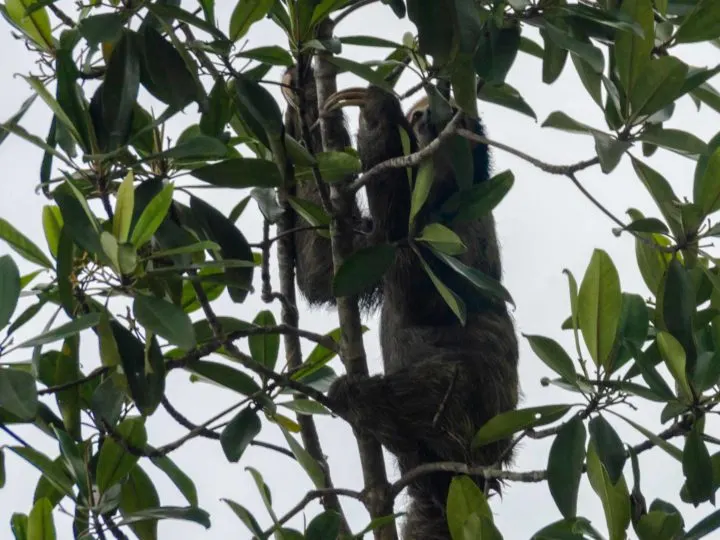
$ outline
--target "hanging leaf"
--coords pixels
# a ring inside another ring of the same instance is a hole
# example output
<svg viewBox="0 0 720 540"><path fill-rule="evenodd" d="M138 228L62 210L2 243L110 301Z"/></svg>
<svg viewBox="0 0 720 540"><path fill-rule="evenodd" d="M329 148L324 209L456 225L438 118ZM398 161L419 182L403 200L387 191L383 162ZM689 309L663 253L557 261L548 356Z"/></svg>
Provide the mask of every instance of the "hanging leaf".
<svg viewBox="0 0 720 540"><path fill-rule="evenodd" d="M396 253L396 248L388 244L381 244L358 250L345 260L337 271L333 280L333 293L336 297L357 295L366 291L380 281L395 259Z"/></svg>
<svg viewBox="0 0 720 540"><path fill-rule="evenodd" d="M21 290L20 277L19 271L15 263L9 255L0 256L0 329L4 328L9 322L16 309Z"/></svg>
<svg viewBox="0 0 720 540"><path fill-rule="evenodd" d="M179 307L163 299L151 295L139 294L135 297L133 305L133 312L138 322L148 330L166 339L171 343L185 350L190 350L196 346L196 340L193 325L188 315Z"/></svg>
<svg viewBox="0 0 720 540"><path fill-rule="evenodd" d="M257 362L271 370L274 370L278 357L280 341L280 334L267 334L249 335L248 343L252 358ZM263 309L254 319L253 324L262 327L275 327L277 324L272 312Z"/></svg>
<svg viewBox="0 0 720 540"><path fill-rule="evenodd" d="M547 466L548 484L551 494L559 510L566 519L576 517L578 492L585 459L585 448L586 432L582 420L576 416L561 428L551 447Z"/></svg>

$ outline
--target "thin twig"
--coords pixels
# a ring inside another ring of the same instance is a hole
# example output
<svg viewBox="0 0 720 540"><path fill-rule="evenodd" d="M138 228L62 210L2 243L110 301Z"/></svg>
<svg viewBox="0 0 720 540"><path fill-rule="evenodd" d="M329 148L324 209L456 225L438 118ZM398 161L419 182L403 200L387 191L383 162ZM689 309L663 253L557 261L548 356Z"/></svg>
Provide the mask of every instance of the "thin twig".
<svg viewBox="0 0 720 540"><path fill-rule="evenodd" d="M106 366L102 366L95 369L86 376L76 380L61 384L48 387L37 391L38 395L52 394L78 386L90 381L107 373L112 369Z"/></svg>
<svg viewBox="0 0 720 540"><path fill-rule="evenodd" d="M457 127L463 116L462 111L457 111L451 120L439 134L437 138L421 149L414 153L408 155L391 158L376 165L366 172L349 187L350 192L354 192L366 185L378 174L388 169L395 168L417 167L424 159L430 157L440 149L442 143L457 132Z"/></svg>
<svg viewBox="0 0 720 540"><path fill-rule="evenodd" d="M327 488L312 490L305 494L302 500L299 502L284 515L269 529L262 534L262 538L268 538L281 526L305 508L312 501L319 498L325 498L329 495L350 497L362 502L364 502L364 495L360 492L339 488Z"/></svg>

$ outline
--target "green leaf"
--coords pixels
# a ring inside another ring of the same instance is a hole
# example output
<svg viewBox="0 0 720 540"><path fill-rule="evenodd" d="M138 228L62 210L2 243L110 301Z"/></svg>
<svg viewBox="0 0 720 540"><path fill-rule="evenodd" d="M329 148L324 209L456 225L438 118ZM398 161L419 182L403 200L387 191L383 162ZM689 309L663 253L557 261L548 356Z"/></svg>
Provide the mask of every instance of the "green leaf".
<svg viewBox="0 0 720 540"><path fill-rule="evenodd" d="M713 40L720 37L720 7L717 2L710 0L701 0L697 2L695 7L685 19L678 29L674 39L679 43L690 43Z"/></svg>
<svg viewBox="0 0 720 540"><path fill-rule="evenodd" d="M267 334L250 335L248 338L248 343L252 358L257 362L271 370L274 370L278 357L280 341L280 334ZM259 312L252 324L263 327L273 327L277 325L276 321L271 311L266 310Z"/></svg>
<svg viewBox="0 0 720 540"><path fill-rule="evenodd" d="M52 512L52 506L49 500L45 498L39 498L35 503L29 515L27 526L27 536L28 540L56 540L56 532Z"/></svg>
<svg viewBox="0 0 720 540"><path fill-rule="evenodd" d="M15 540L27 540L28 516L24 514L14 513L11 518L11 529L13 533Z"/></svg>
<svg viewBox="0 0 720 540"><path fill-rule="evenodd" d="M622 475L622 471L626 460L625 450L622 441L613 428L602 415L598 415L591 420L589 424L590 438L598 457L604 468L611 483L615 486Z"/></svg>
<svg viewBox="0 0 720 540"><path fill-rule="evenodd" d="M648 116L662 109L673 102L680 94L685 83L688 66L676 58L669 56L664 56L653 60L645 66L639 77L630 97L632 112L634 117Z"/></svg>
<svg viewBox="0 0 720 540"><path fill-rule="evenodd" d="M161 457L154 457L150 458L153 464L165 473L168 477L184 496L190 505L197 506L198 504L197 490L192 479L185 473L166 455Z"/></svg>
<svg viewBox="0 0 720 540"><path fill-rule="evenodd" d="M142 522L147 520L176 519L190 521L200 524L207 529L211 526L209 515L205 510L194 506L184 507L161 506L154 508L138 511L125 515L123 519L117 522L117 526L123 526L128 524Z"/></svg>
<svg viewBox="0 0 720 540"><path fill-rule="evenodd" d="M251 289L254 263L253 254L247 241L239 229L214 207L195 196L191 196L190 207L192 216L200 227L194 231L205 239L216 242L221 248L219 252L214 252L213 257L218 261L222 261L227 264L232 263L238 263L235 267L227 266L224 270L223 281L227 286L231 300L236 303L243 303L250 289Z"/></svg>
<svg viewBox="0 0 720 540"><path fill-rule="evenodd" d="M44 454L30 447L20 446L8 446L7 448L22 458L42 473L44 478L48 480L52 486L64 495L74 499L73 484L63 467Z"/></svg>
<svg viewBox="0 0 720 540"><path fill-rule="evenodd" d="M444 214L449 214L453 216L453 223L459 223L467 221L474 221L490 213L503 199L515 183L512 171L506 170L483 182L474 185L470 188L453 194L443 205L440 211Z"/></svg>
<svg viewBox="0 0 720 540"><path fill-rule="evenodd" d="M623 13L629 15L631 19L639 24L642 31L642 36L625 28L617 32L614 49L615 68L621 85L627 96L635 96L635 88L640 79L641 75L651 58L651 53L654 43L654 30L653 13L651 0L626 0L622 5L621 9Z"/></svg>
<svg viewBox="0 0 720 540"><path fill-rule="evenodd" d="M502 85L494 85L486 84L482 86L478 92L478 99L504 107L515 111L537 120L537 116L534 111L515 88L504 82Z"/></svg>
<svg viewBox="0 0 720 540"><path fill-rule="evenodd" d="M415 240L420 242L424 242L441 252L450 255L459 255L467 251L467 248L458 235L453 231L447 227L439 223L431 223L424 228Z"/></svg>
<svg viewBox="0 0 720 540"><path fill-rule="evenodd" d="M11 248L25 259L46 268L53 268L53 264L41 250L28 238L7 221L0 217L0 238L6 241Z"/></svg>
<svg viewBox="0 0 720 540"><path fill-rule="evenodd" d="M625 152L631 147L631 143L627 141L622 141L601 132L595 132L592 134L595 141L595 149L600 162L601 169L603 173L608 174L616 168Z"/></svg>
<svg viewBox="0 0 720 540"><path fill-rule="evenodd" d="M591 44L590 40L584 41L577 39L570 35L565 31L546 21L543 27L546 36L552 40L557 46L570 52L585 62L597 73L602 73L604 69L604 58L601 50Z"/></svg>
<svg viewBox="0 0 720 540"><path fill-rule="evenodd" d="M492 278L486 274L461 262L458 259L445 254L435 249L432 249L433 254L446 264L464 279L478 290L491 296L514 305L514 302L510 294L499 281Z"/></svg>
<svg viewBox="0 0 720 540"><path fill-rule="evenodd" d="M268 64L288 67L293 65L293 58L284 48L277 46L266 46L243 50L238 52L236 56L251 59Z"/></svg>
<svg viewBox="0 0 720 540"><path fill-rule="evenodd" d="M593 360L599 366L610 367L611 356L622 309L622 299L618 274L613 262L606 252L596 248L581 284L578 297L578 312L580 328L585 342Z"/></svg>
<svg viewBox="0 0 720 540"><path fill-rule="evenodd" d="M127 241L131 225L134 207L134 176L131 170L121 184L117 193L117 200L115 212L113 218L113 234L120 244Z"/></svg>
<svg viewBox="0 0 720 540"><path fill-rule="evenodd" d="M541 125L541 127L549 127L569 132L588 133L594 133L598 131L590 126L574 119L561 111L553 111Z"/></svg>
<svg viewBox="0 0 720 540"><path fill-rule="evenodd" d="M447 520L451 535L453 539L464 539L463 528L467 520L472 516L484 517L492 520L492 513L484 493L470 477L462 475L453 477L450 484L447 501Z"/></svg>
<svg viewBox="0 0 720 540"><path fill-rule="evenodd" d="M701 207L703 214L707 215L720 209L720 147L713 152L709 158L703 175L696 178L694 189L694 201Z"/></svg>
<svg viewBox="0 0 720 540"><path fill-rule="evenodd" d="M333 293L336 297L357 295L367 290L381 280L386 271L391 265L395 259L396 253L396 248L388 244L381 244L358 250L345 260L335 274L333 281Z"/></svg>
<svg viewBox="0 0 720 540"><path fill-rule="evenodd" d="M80 20L77 28L81 36L85 38L90 46L98 46L103 42L114 43L120 36L125 23L124 17L120 13L112 12L88 16Z"/></svg>
<svg viewBox="0 0 720 540"><path fill-rule="evenodd" d="M254 535L260 538L263 534L263 529L259 525L257 521L251 513L243 506L229 499L222 499L240 519Z"/></svg>
<svg viewBox="0 0 720 540"><path fill-rule="evenodd" d="M247 122L251 122L259 126L262 132L256 132L257 127L251 130L256 137L260 137L263 144L274 147L279 154L283 153L282 146L276 146L281 143L284 130L282 116L277 102L269 92L255 80L238 73L233 80L234 86L234 103L242 119Z"/></svg>
<svg viewBox="0 0 720 540"><path fill-rule="evenodd" d="M340 532L340 528L342 519L341 515L337 512L333 510L327 510L316 516L312 520L308 525L305 534L305 540L325 540L337 538Z"/></svg>
<svg viewBox="0 0 720 540"><path fill-rule="evenodd" d="M221 444L227 460L234 463L238 461L248 446L260 432L261 428L261 423L256 411L249 407L244 409L233 418L222 431L220 439Z"/></svg>
<svg viewBox="0 0 720 540"><path fill-rule="evenodd" d="M186 369L211 381L219 385L244 395L252 396L256 393L261 391L259 385L248 375L229 366L215 362L207 361L196 361Z"/></svg>
<svg viewBox="0 0 720 540"><path fill-rule="evenodd" d="M112 333L128 384L133 401L143 415L148 416L154 412L164 395L166 370L163 356L155 336L146 337L146 343L141 342L133 333L113 319L111 325Z"/></svg>
<svg viewBox="0 0 720 540"><path fill-rule="evenodd" d="M273 5L273 0L238 0L230 18L229 27L229 36L232 41L235 42L242 38L248 31L253 24L266 16Z"/></svg>
<svg viewBox="0 0 720 540"><path fill-rule="evenodd" d="M628 490L625 480L622 476L616 484L612 483L597 454L594 445L590 443L587 455L587 472L590 484L601 500L603 507L610 537L610 540L624 540L626 536L625 531L630 522L630 499Z"/></svg>
<svg viewBox="0 0 720 540"><path fill-rule="evenodd" d="M525 335L533 351L547 366L560 375L563 379L572 384L576 383L577 379L577 375L572 360L565 350L554 340L547 337L536 335Z"/></svg>
<svg viewBox="0 0 720 540"><path fill-rule="evenodd" d="M38 398L35 379L31 374L17 369L7 368L0 368L0 407L6 410L17 417L22 420L31 420L35 417L38 406Z"/></svg>
<svg viewBox="0 0 720 540"><path fill-rule="evenodd" d="M325 473L323 469L316 459L301 445L295 439L280 423L281 429L284 437L290 449L295 457L317 489L323 489L327 487Z"/></svg>
<svg viewBox="0 0 720 540"><path fill-rule="evenodd" d="M281 185L282 179L276 164L269 160L249 158L232 158L213 164L193 169L190 174L195 177L214 186L231 188L264 187L277 187Z"/></svg>
<svg viewBox="0 0 720 540"><path fill-rule="evenodd" d="M218 139L214 137L201 134L197 134L180 142L174 147L147 157L147 159L156 159L161 157L178 161L207 160L217 159L225 157L228 153L228 147Z"/></svg>
<svg viewBox="0 0 720 540"><path fill-rule="evenodd" d="M130 240L133 245L138 248L149 242L165 218L169 210L173 200L174 187L173 184L167 184L162 189L147 205L140 215L133 229Z"/></svg>
<svg viewBox="0 0 720 540"><path fill-rule="evenodd" d="M324 182L333 183L345 180L361 171L361 164L358 157L348 152L333 151L331 152L320 152L315 155L316 164L319 168L321 177ZM298 182L314 182L313 168L309 167L298 167L295 172L295 180Z"/></svg>
<svg viewBox="0 0 720 540"><path fill-rule="evenodd" d="M0 256L0 329L4 328L9 322L16 309L21 290L20 276L19 271L15 263L9 255Z"/></svg>
<svg viewBox="0 0 720 540"><path fill-rule="evenodd" d="M546 84L551 84L557 80L561 73L565 65L567 59L568 53L567 49L559 47L549 36L547 31L542 30L540 32L544 42L542 73L542 81Z"/></svg>
<svg viewBox="0 0 720 540"><path fill-rule="evenodd" d="M391 90L388 84L385 80L383 76L378 73L378 71L372 69L369 65L356 62L348 59L335 56L329 56L328 60L333 64L339 68L340 72L349 72L366 81L371 84L386 90Z"/></svg>
<svg viewBox="0 0 720 540"><path fill-rule="evenodd" d="M130 472L126 481L122 483L119 500L119 509L122 516L126 517L140 511L154 509L160 505L158 493L151 479L138 464ZM130 523L130 528L140 540L157 540L157 520L144 520Z"/></svg>
<svg viewBox="0 0 720 540"><path fill-rule="evenodd" d="M586 431L582 420L576 416L568 422L561 428L553 442L550 450L547 469L548 485L552 496L559 510L566 519L576 517L578 492L585 458L585 449Z"/></svg>
<svg viewBox="0 0 720 540"><path fill-rule="evenodd" d="M133 311L138 322L148 330L166 339L171 343L185 350L190 350L196 346L196 338L192 323L188 315L179 307L163 299L151 295L139 294L134 298Z"/></svg>
<svg viewBox="0 0 720 540"><path fill-rule="evenodd" d="M157 99L170 106L172 110L181 110L201 95L201 89L188 64L179 50L148 23L136 37L139 61L140 80L145 88Z"/></svg>
<svg viewBox="0 0 720 540"><path fill-rule="evenodd" d="M695 422L690 432L686 437L682 460L682 467L690 500L695 506L712 498L715 490L713 483L713 469L711 459L707 448L702 438L701 428L698 422Z"/></svg>
<svg viewBox="0 0 720 540"><path fill-rule="evenodd" d="M686 367L686 355L681 344L674 336L667 332L662 331L657 334L657 341L660 352L670 372L677 383L684 397L688 400L693 400L693 395L687 378Z"/></svg>
<svg viewBox="0 0 720 540"><path fill-rule="evenodd" d="M466 321L466 306L463 300L442 282L424 259L420 253L415 251L426 273L431 280L436 289L448 306L456 316L463 327ZM447 257L448 264L454 264L461 265L463 264L451 257ZM446 257L446 256L440 252L433 250L434 254L439 257ZM472 270L468 267L465 268Z"/></svg>
<svg viewBox="0 0 720 540"><path fill-rule="evenodd" d="M139 457L128 452L113 439L108 437L104 440L98 455L96 479L98 489L102 494L110 488L123 481L136 465ZM147 443L147 436L144 417L129 417L119 423L116 429L118 434L122 436L122 439L135 448L143 449Z"/></svg>
<svg viewBox="0 0 720 540"><path fill-rule="evenodd" d="M137 99L140 83L140 65L133 35L127 30L114 46L107 65L107 69L101 89L102 117L102 124L108 135L107 150L113 150L125 144L129 137L133 111Z"/></svg>
<svg viewBox="0 0 720 540"><path fill-rule="evenodd" d="M706 153L708 149L707 145L700 139L691 133L684 131L672 129L661 129L657 130L647 130L640 134L638 140L654 144L687 155L701 155Z"/></svg>
<svg viewBox="0 0 720 540"><path fill-rule="evenodd" d="M17 112L4 123L0 123L0 145L4 142L10 133L10 131L1 127L4 126L17 128L19 123L32 105L37 97L37 93L32 93L21 105ZM2 10L0 6L0 14Z"/></svg>
<svg viewBox="0 0 720 540"><path fill-rule="evenodd" d="M86 315L83 315L49 331L45 332L16 346L19 348L33 347L57 341L77 334L89 328L93 328L99 324L101 316L100 312L93 312Z"/></svg>
<svg viewBox="0 0 720 540"><path fill-rule="evenodd" d="M40 4L39 0L7 0L4 7L10 20L42 49L49 52L55 48L55 43L52 36L50 20L46 10L44 6L38 7L28 14L28 8L33 7L33 4Z"/></svg>
<svg viewBox="0 0 720 540"><path fill-rule="evenodd" d="M720 528L720 510L717 510L700 521L687 532L684 538L687 540L697 540L706 536L710 533Z"/></svg>
<svg viewBox="0 0 720 540"><path fill-rule="evenodd" d="M551 423L563 417L571 407L570 405L549 405L545 406L514 410L499 414L488 420L475 435L472 442L472 449L497 441L504 439L519 431Z"/></svg>

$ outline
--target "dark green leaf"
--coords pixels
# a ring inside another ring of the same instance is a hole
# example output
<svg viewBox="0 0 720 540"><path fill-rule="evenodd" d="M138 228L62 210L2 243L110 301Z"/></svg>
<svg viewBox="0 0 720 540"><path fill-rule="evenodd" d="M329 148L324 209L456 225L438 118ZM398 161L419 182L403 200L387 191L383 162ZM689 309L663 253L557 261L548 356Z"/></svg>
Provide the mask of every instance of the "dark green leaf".
<svg viewBox="0 0 720 540"><path fill-rule="evenodd" d="M220 441L226 457L230 462L237 462L240 458L248 446L260 432L261 428L261 423L256 411L249 407L244 409L233 418L222 431Z"/></svg>
<svg viewBox="0 0 720 540"><path fill-rule="evenodd" d="M654 30L652 6L651 0L628 0L622 3L622 12L630 16L632 20L637 22L641 28L641 35L627 29L620 30L617 34L614 50L614 58L619 81L627 96L634 96L636 86L640 79L641 75L651 58L651 53L654 43Z"/></svg>
<svg viewBox="0 0 720 540"><path fill-rule="evenodd" d="M166 339L171 343L185 350L189 350L196 346L196 340L193 325L187 314L179 307L163 299L143 294L137 294L133 306L133 312L138 322L148 330Z"/></svg>
<svg viewBox="0 0 720 540"><path fill-rule="evenodd" d="M281 139L284 129L281 112L277 103L269 92L257 82L244 75L239 74L234 78L235 104L239 110L241 117L247 121L253 121L264 129L264 134L271 139ZM253 135L260 136L260 132Z"/></svg>
<svg viewBox="0 0 720 540"><path fill-rule="evenodd" d="M96 479L98 489L103 493L126 478L136 465L139 457L128 452L112 438L106 438L103 443L98 455ZM118 434L122 436L123 440L135 448L144 449L147 442L147 436L144 419L140 417L131 417L122 421L116 428Z"/></svg>
<svg viewBox="0 0 720 540"><path fill-rule="evenodd" d="M701 428L696 422L686 438L685 445L683 450L682 467L691 501L695 506L711 498L714 492L713 481L713 471L711 459L705 443L702 438Z"/></svg>
<svg viewBox="0 0 720 540"><path fill-rule="evenodd" d="M174 188L173 184L166 184L157 195L155 195L143 209L134 225L130 239L131 243L137 248L141 247L151 240L153 236L158 230L169 211L172 204L173 198ZM137 205L135 211L139 210Z"/></svg>
<svg viewBox="0 0 720 540"><path fill-rule="evenodd" d="M198 506L197 490L192 479L184 472L167 456L149 458L154 465L164 472L173 483L180 491L191 506Z"/></svg>
<svg viewBox="0 0 720 540"><path fill-rule="evenodd" d="M553 422L561 418L570 410L571 405L549 405L545 406L514 410L497 415L484 424L474 437L472 443L473 448L485 445L506 438L519 431Z"/></svg>
<svg viewBox="0 0 720 540"><path fill-rule="evenodd" d="M73 488L73 484L62 466L56 463L44 454L30 447L18 446L8 446L7 448L25 460L39 470L48 481L59 491L64 495L74 498Z"/></svg>
<svg viewBox="0 0 720 540"><path fill-rule="evenodd" d="M243 506L229 499L222 499L232 510L255 536L262 537L263 533L263 529L259 525L257 521L251 513Z"/></svg>
<svg viewBox="0 0 720 540"><path fill-rule="evenodd" d="M567 49L562 48L558 45L549 36L547 31L541 29L541 35L544 42L542 74L542 81L546 84L551 84L557 80L561 73L565 65L567 59L568 53Z"/></svg>
<svg viewBox="0 0 720 540"><path fill-rule="evenodd" d="M123 519L118 521L117 525L121 526L132 523L136 523L148 520L173 519L191 521L199 524L208 529L211 525L209 514L204 510L195 506L181 507L164 506L155 508L138 511L131 514L125 515Z"/></svg>
<svg viewBox="0 0 720 540"><path fill-rule="evenodd" d="M165 362L156 338L153 336L149 343L144 343L138 340L133 333L113 319L110 323L112 332L122 364L123 371L127 379L131 397L141 413L147 416L153 413L159 404L164 394L165 384Z"/></svg>
<svg viewBox="0 0 720 540"><path fill-rule="evenodd" d="M97 312L93 312L79 317L71 321L37 336L18 345L18 347L33 347L49 343L63 339L69 336L75 335L87 329L97 326L100 320L101 314Z"/></svg>
<svg viewBox="0 0 720 540"><path fill-rule="evenodd" d="M648 142L671 150L690 155L697 155L706 154L708 147L704 142L694 135L688 132L674 129L662 129L656 131L647 130L640 135L637 139L644 142Z"/></svg>
<svg viewBox="0 0 720 540"><path fill-rule="evenodd" d="M713 40L720 37L720 5L712 0L701 0L696 2L696 6L685 19L676 33L675 38L678 43L690 43Z"/></svg>
<svg viewBox="0 0 720 540"><path fill-rule="evenodd" d="M395 259L396 253L396 248L388 244L381 244L358 250L345 260L338 270L333 280L333 292L335 296L351 296L359 294L374 286L383 276Z"/></svg>
<svg viewBox="0 0 720 540"><path fill-rule="evenodd" d="M214 85L209 95L209 105L207 110L203 112L199 124L201 131L208 136L217 137L223 133L232 116L232 103L225 81L220 78Z"/></svg>
<svg viewBox="0 0 720 540"><path fill-rule="evenodd" d="M158 493L151 479L138 464L130 472L126 481L122 483L120 494L119 507L120 513L124 517L143 510L157 508L160 504ZM128 524L130 528L140 540L157 540L157 520L145 520Z"/></svg>
<svg viewBox="0 0 720 540"><path fill-rule="evenodd" d="M176 48L149 25L145 25L136 41L140 50L138 54L140 60L139 64L141 81L144 87L156 98L176 110L181 110L200 95L195 78L191 72L186 62Z"/></svg>
<svg viewBox="0 0 720 540"><path fill-rule="evenodd" d="M510 109L530 117L537 121L537 116L533 110L528 104L517 90L505 82L503 85L494 85L486 84L482 86L478 92L478 99Z"/></svg>
<svg viewBox="0 0 720 540"><path fill-rule="evenodd" d="M535 353L544 363L568 382L575 383L577 379L576 372L572 360L565 350L554 340L547 337L536 335L524 335L529 342L532 349Z"/></svg>
<svg viewBox="0 0 720 540"><path fill-rule="evenodd" d="M611 540L620 540L626 537L625 531L630 521L630 500L628 488L622 475L616 484L612 483L597 454L594 446L591 442L588 449L587 458L587 470L588 478L593 489L601 499Z"/></svg>
<svg viewBox="0 0 720 540"><path fill-rule="evenodd" d="M576 416L564 425L560 430L551 447L547 466L548 484L552 496L559 510L566 519L576 517L578 492L585 458L585 448L586 432L582 420Z"/></svg>
<svg viewBox="0 0 720 540"><path fill-rule="evenodd" d="M256 186L263 187L279 187L282 181L280 173L275 163L263 159L245 158L232 158L217 163L193 169L191 175L201 180L219 187L244 188Z"/></svg>
<svg viewBox="0 0 720 540"><path fill-rule="evenodd" d="M624 153L631 147L631 143L619 140L613 137L600 132L593 132L593 137L595 141L595 149L600 162L601 169L603 173L608 174L613 171L620 161Z"/></svg>
<svg viewBox="0 0 720 540"><path fill-rule="evenodd" d="M419 52L424 55L431 55L437 64L442 65L448 61L454 39L453 17L448 11L448 3L441 1L428 2L424 0L407 0L407 11L409 19L415 24L418 30Z"/></svg>
<svg viewBox="0 0 720 540"><path fill-rule="evenodd" d="M686 534L684 538L687 540L697 540L705 537L710 533L720 528L720 510L716 510L716 511L707 516L690 529Z"/></svg>
<svg viewBox="0 0 720 540"><path fill-rule="evenodd" d="M113 150L126 143L130 133L133 109L136 103L140 82L140 64L138 60L138 53L133 35L127 30L114 46L108 63L104 81L101 87L101 100L103 127L107 131L108 137L107 150Z"/></svg>
<svg viewBox="0 0 720 540"><path fill-rule="evenodd" d="M237 227L215 208L202 200L193 196L190 201L192 216L200 226L206 239L216 242L221 247L220 253L214 252L215 258L220 255L223 261L233 260L251 263L253 262L253 254L247 241ZM249 265L244 267L226 268L224 274L229 294L233 302L240 303L244 301L252 285L253 266Z"/></svg>
<svg viewBox="0 0 720 540"><path fill-rule="evenodd" d="M483 293L514 305L514 302L510 294L499 281L482 272L463 263L456 258L445 254L435 249L432 249L433 254L475 288L479 291Z"/></svg>
<svg viewBox="0 0 720 540"><path fill-rule="evenodd" d="M626 458L625 450L621 440L615 431L602 415L598 415L589 422L590 438L595 447L598 457L605 468L608 476L613 485L617 483L622 473Z"/></svg>
<svg viewBox="0 0 720 540"><path fill-rule="evenodd" d="M278 333L272 334L262 334L250 335L248 339L248 343L252 358L257 362L271 370L275 368L278 357L280 341L280 337ZM266 310L259 312L252 324L263 327L274 327L277 323L271 311Z"/></svg>
<svg viewBox="0 0 720 540"><path fill-rule="evenodd" d="M696 175L694 189L694 197L696 204L700 205L705 215L712 213L720 209L720 148L716 148L710 156L705 165L704 175Z"/></svg>
<svg viewBox="0 0 720 540"><path fill-rule="evenodd" d="M22 420L30 420L35 417L38 405L38 398L35 380L31 374L17 369L7 368L0 368L0 407L15 415Z"/></svg>
<svg viewBox="0 0 720 540"><path fill-rule="evenodd" d="M453 223L459 223L465 221L474 221L490 213L503 199L512 187L514 183L514 174L508 170L495 175L491 178L453 195L442 205L441 212L453 215Z"/></svg>
<svg viewBox="0 0 720 540"><path fill-rule="evenodd" d="M16 309L21 290L20 278L19 271L15 263L9 255L0 256L0 329L4 328L9 322ZM12 333L8 330L8 334Z"/></svg>
<svg viewBox="0 0 720 540"><path fill-rule="evenodd" d="M676 58L669 56L665 56L653 60L645 66L639 77L630 97L633 115L637 118L639 116L648 116L660 110L674 101L679 96L685 82L688 66Z"/></svg>
<svg viewBox="0 0 720 540"><path fill-rule="evenodd" d="M340 514L333 510L328 510L313 518L307 527L305 534L306 540L327 540L337 538L340 532L341 518Z"/></svg>
<svg viewBox="0 0 720 540"><path fill-rule="evenodd" d="M198 361L193 363L187 369L219 385L244 395L251 396L260 391L259 385L248 375L229 366L215 362L207 361Z"/></svg>
<svg viewBox="0 0 720 540"><path fill-rule="evenodd" d="M273 5L273 0L261 0L257 1L245 0L238 0L230 18L229 27L229 37L233 42L237 41L243 37L254 23L265 17L268 13Z"/></svg>
<svg viewBox="0 0 720 540"><path fill-rule="evenodd" d="M28 238L7 221L0 217L0 238L6 241L9 246L20 255L27 260L46 268L53 268L53 264L41 250Z"/></svg>

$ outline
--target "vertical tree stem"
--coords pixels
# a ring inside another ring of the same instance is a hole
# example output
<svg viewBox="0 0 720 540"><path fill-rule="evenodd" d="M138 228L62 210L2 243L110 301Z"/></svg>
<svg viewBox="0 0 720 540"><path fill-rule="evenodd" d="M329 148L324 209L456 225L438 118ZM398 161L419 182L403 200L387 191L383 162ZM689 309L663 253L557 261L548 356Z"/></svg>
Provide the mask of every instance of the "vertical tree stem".
<svg viewBox="0 0 720 540"><path fill-rule="evenodd" d="M368 509L373 519L392 514L393 508L392 500L389 496L389 486L381 446L375 439L367 434L355 431L367 495ZM337 299L338 314L341 330L341 357L349 377L362 377L368 375L366 356L363 343L360 314L356 297L342 297ZM330 185L332 211L331 236L333 261L335 272L353 250L353 229L349 219L355 194L347 189L347 185L341 182ZM317 52L315 74L319 107L337 90L335 66L327 60L331 53ZM337 139L336 134L340 131L333 128L332 122L343 121L338 118L320 116L320 127L324 150L344 150L343 141ZM391 523L374 530L375 540L397 540L395 525ZM329 18L319 25L317 39L331 39L334 25Z"/></svg>

